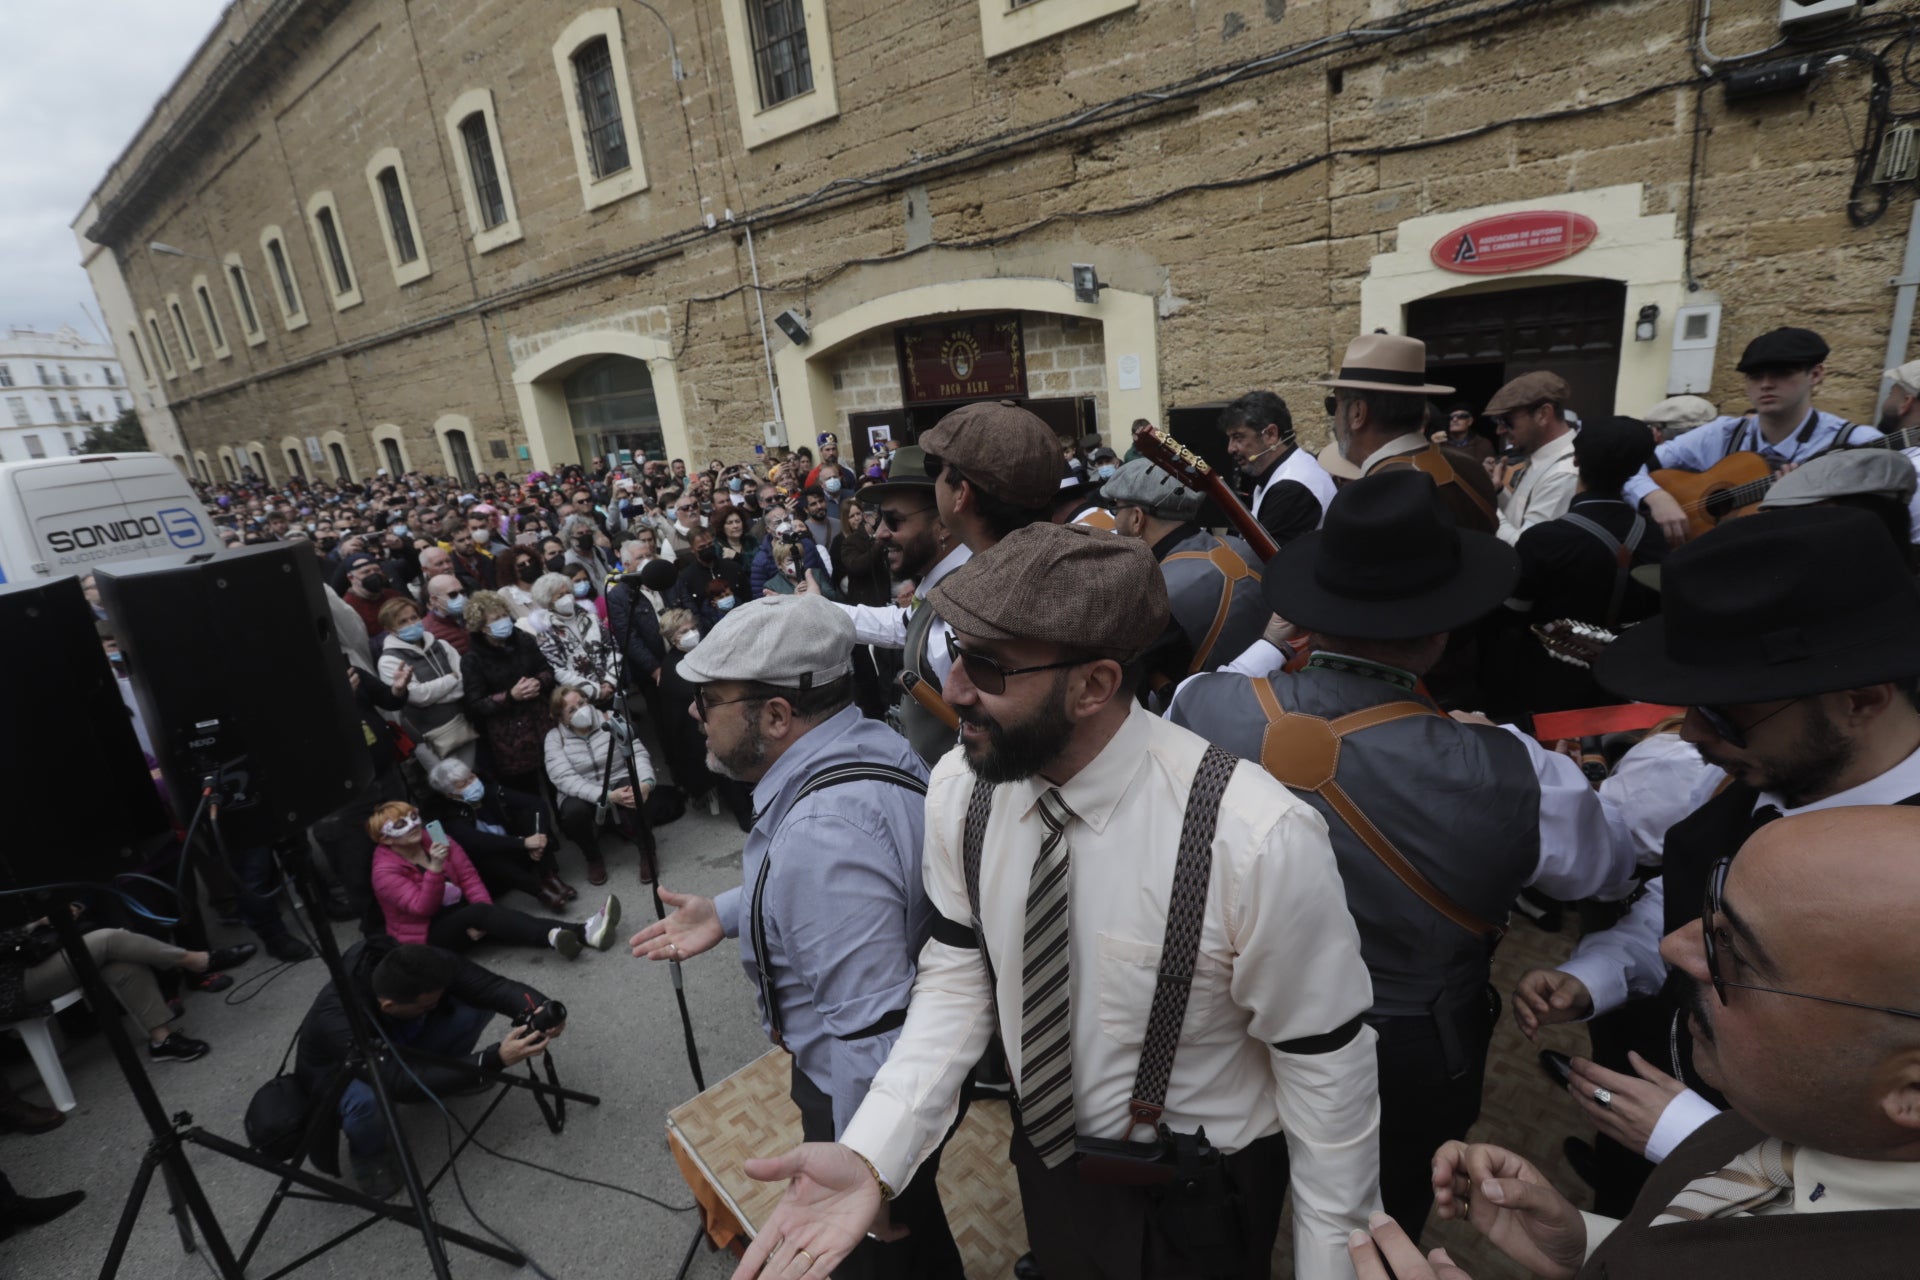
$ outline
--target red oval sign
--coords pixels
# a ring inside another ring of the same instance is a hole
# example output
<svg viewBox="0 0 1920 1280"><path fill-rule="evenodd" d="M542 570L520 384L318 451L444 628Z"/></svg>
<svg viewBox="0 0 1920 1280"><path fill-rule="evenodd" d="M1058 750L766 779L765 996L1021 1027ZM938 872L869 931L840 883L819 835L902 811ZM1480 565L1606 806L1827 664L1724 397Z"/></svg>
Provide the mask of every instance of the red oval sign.
<svg viewBox="0 0 1920 1280"><path fill-rule="evenodd" d="M1569 258L1588 247L1598 234L1594 220L1577 213L1558 211L1532 211L1495 216L1470 223L1438 239L1430 249L1431 262L1444 270L1467 274L1500 274L1533 269Z"/></svg>

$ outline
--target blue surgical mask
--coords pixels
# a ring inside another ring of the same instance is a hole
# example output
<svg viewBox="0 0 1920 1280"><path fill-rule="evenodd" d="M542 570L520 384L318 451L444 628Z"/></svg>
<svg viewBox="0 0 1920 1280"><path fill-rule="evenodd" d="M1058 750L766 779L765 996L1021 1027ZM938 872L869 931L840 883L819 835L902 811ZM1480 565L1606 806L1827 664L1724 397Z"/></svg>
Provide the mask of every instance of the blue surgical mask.
<svg viewBox="0 0 1920 1280"><path fill-rule="evenodd" d="M495 638L504 639L510 636L514 629L514 621L508 617L502 617L492 620L487 626L488 633Z"/></svg>
<svg viewBox="0 0 1920 1280"><path fill-rule="evenodd" d="M743 491L744 486L743 477L735 476L728 480L728 488L735 493Z"/></svg>
<svg viewBox="0 0 1920 1280"><path fill-rule="evenodd" d="M424 636L424 625L417 621L398 628L395 633L400 639L409 643L418 643Z"/></svg>
<svg viewBox="0 0 1920 1280"><path fill-rule="evenodd" d="M735 597L730 595L720 597L716 601L716 607L723 612L730 610L734 607L736 602Z"/></svg>
<svg viewBox="0 0 1920 1280"><path fill-rule="evenodd" d="M476 777L461 791L461 799L468 804L476 804L483 798L485 789L484 783Z"/></svg>
<svg viewBox="0 0 1920 1280"><path fill-rule="evenodd" d="M842 486L842 482L837 478L828 478L823 483L823 488L828 495L837 495Z"/></svg>
<svg viewBox="0 0 1920 1280"><path fill-rule="evenodd" d="M391 528L392 533L402 538L407 538L411 537L411 533L407 526L403 525L396 525Z"/></svg>
<svg viewBox="0 0 1920 1280"><path fill-rule="evenodd" d="M1098 477L1102 480L1111 479L1117 472L1117 467L1111 464L1101 464L1097 470Z"/></svg>
<svg viewBox="0 0 1920 1280"><path fill-rule="evenodd" d="M591 589L590 583L586 581L577 581L572 584L572 589L573 595L577 598L584 598L588 596Z"/></svg>
<svg viewBox="0 0 1920 1280"><path fill-rule="evenodd" d="M456 617L463 615L466 605L466 599L464 595L455 595L447 598L446 603L446 608L449 614Z"/></svg>

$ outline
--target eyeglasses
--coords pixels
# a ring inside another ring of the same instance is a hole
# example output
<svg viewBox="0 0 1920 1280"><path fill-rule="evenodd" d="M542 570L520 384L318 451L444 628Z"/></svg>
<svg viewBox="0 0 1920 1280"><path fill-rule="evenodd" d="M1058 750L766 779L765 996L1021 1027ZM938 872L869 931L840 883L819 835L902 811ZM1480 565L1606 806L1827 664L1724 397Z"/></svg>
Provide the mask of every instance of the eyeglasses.
<svg viewBox="0 0 1920 1280"><path fill-rule="evenodd" d="M913 517L935 509L933 506L924 506L911 511L903 512L890 508L880 508L876 513L877 522L890 531L897 531L905 521Z"/></svg>
<svg viewBox="0 0 1920 1280"><path fill-rule="evenodd" d="M1471 422L1473 417L1472 413L1461 411L1455 411L1449 415L1450 420L1463 420Z"/></svg>
<svg viewBox="0 0 1920 1280"><path fill-rule="evenodd" d="M695 705L702 720L706 719L710 710L719 707L753 701L766 701L761 695L748 695L738 698L722 700L709 700L704 686L696 686L695 691Z"/></svg>
<svg viewBox="0 0 1920 1280"><path fill-rule="evenodd" d="M969 680L980 692L996 695L1004 693L1008 679L1015 676L1083 665L1089 659L1076 659L1020 668L1005 668L988 656L960 648L953 634L950 630L946 638L946 645L951 662L964 667Z"/></svg>
<svg viewBox="0 0 1920 1280"><path fill-rule="evenodd" d="M1778 995L1870 1011L1911 1019L1920 1019L1920 1012L1725 980L1720 973L1716 936L1722 929L1721 919L1725 914L1723 901L1724 887L1734 858L1726 856L1717 863L1709 880L1702 912L1702 934L1707 968L1719 1002L1724 1007L1728 1002L1725 990L1731 988Z"/></svg>
<svg viewBox="0 0 1920 1280"><path fill-rule="evenodd" d="M1803 699L1792 699L1758 719L1744 729L1734 723L1725 708L1707 705L1697 705L1693 709L1719 740L1736 749L1745 749L1748 745L1748 735L1762 724L1780 714Z"/></svg>

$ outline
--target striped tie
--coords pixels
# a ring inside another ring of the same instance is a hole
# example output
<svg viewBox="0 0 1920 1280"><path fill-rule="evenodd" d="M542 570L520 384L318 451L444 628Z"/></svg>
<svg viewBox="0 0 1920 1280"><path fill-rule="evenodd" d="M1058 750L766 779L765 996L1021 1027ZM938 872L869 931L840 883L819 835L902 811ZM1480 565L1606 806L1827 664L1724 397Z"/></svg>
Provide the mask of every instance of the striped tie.
<svg viewBox="0 0 1920 1280"><path fill-rule="evenodd" d="M1726 1167L1715 1173L1693 1180L1676 1195L1665 1211L1651 1221L1654 1226L1733 1216L1763 1207L1793 1190L1794 1147L1770 1137L1757 1146L1736 1156Z"/></svg>
<svg viewBox="0 0 1920 1280"><path fill-rule="evenodd" d="M1040 796L1039 811L1048 831L1034 865L1027 907L1023 959L1020 1107L1023 1127L1043 1162L1052 1169L1072 1155L1074 1130L1068 940L1068 904L1069 850L1062 834L1074 815L1054 788Z"/></svg>

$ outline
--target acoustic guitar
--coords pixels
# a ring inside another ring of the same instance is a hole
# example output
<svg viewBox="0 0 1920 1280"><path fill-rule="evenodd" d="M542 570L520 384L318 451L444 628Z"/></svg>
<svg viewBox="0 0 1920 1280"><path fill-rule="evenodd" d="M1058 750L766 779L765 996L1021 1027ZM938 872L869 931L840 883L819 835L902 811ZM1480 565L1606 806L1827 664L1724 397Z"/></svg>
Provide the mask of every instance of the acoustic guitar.
<svg viewBox="0 0 1920 1280"><path fill-rule="evenodd" d="M1652 470L1649 479L1678 500L1689 521L1689 540L1710 531L1723 520L1747 515L1755 511L1780 476L1763 456L1746 450L1732 453L1705 471L1696 472L1674 469ZM1920 444L1920 428L1911 428L1883 438L1847 445L1846 448L1880 448L1905 449Z"/></svg>
<svg viewBox="0 0 1920 1280"><path fill-rule="evenodd" d="M1134 444L1138 452L1187 488L1213 498L1234 528L1263 564L1277 555L1279 548L1265 528L1245 506L1223 477L1204 460L1149 425L1143 425L1134 432Z"/></svg>

